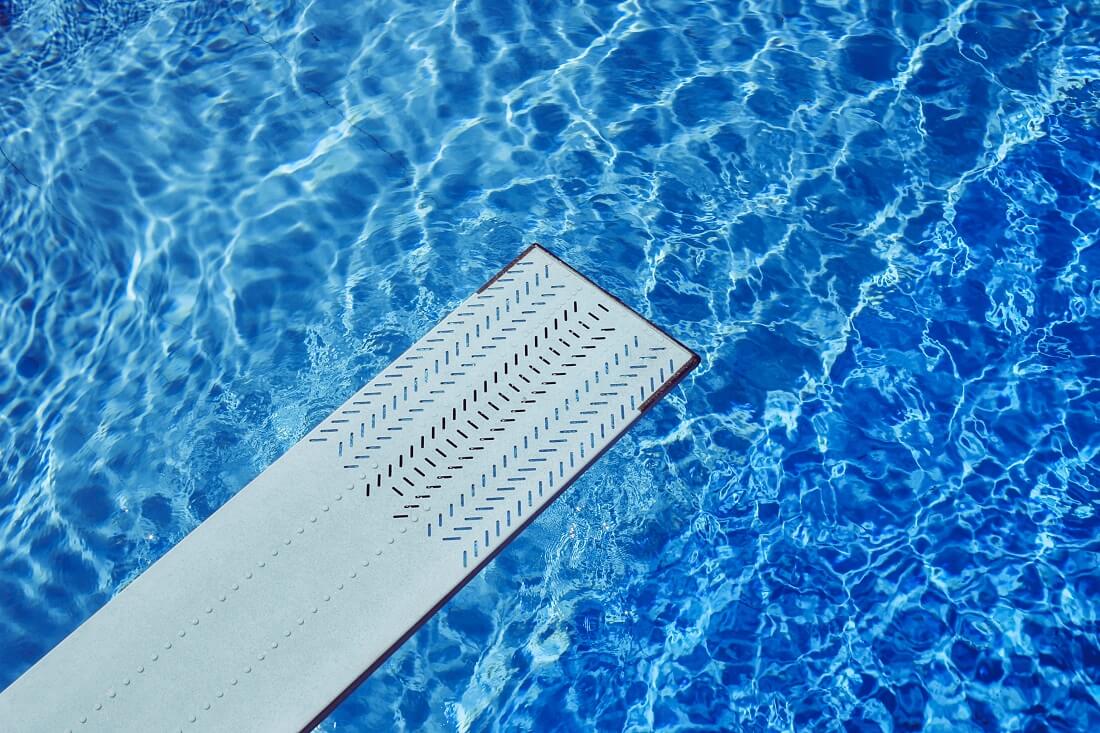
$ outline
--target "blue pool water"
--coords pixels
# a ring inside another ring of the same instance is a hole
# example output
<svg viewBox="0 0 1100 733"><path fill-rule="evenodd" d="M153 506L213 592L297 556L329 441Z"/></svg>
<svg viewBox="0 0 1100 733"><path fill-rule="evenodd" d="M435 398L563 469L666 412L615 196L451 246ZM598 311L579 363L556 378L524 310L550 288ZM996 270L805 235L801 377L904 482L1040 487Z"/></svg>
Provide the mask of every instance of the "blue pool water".
<svg viewBox="0 0 1100 733"><path fill-rule="evenodd" d="M334 713L323 730L1100 731L1100 9L1086 1L677 2L460 2L1 0L0 24L0 685L2 689L524 246L539 240L701 353L702 366Z"/></svg>

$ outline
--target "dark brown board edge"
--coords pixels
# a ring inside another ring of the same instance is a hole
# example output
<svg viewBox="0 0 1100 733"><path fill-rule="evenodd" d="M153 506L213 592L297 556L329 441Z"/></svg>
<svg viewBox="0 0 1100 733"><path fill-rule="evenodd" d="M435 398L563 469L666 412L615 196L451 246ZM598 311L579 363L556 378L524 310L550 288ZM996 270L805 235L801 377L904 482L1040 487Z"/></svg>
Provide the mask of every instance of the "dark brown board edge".
<svg viewBox="0 0 1100 733"><path fill-rule="evenodd" d="M505 265L476 291L476 294L480 294L492 285L518 262L539 245L533 244L526 248L518 255Z"/></svg>
<svg viewBox="0 0 1100 733"><path fill-rule="evenodd" d="M617 439L604 447L590 458L570 480L561 485L541 507L529 514L510 537L492 550L436 604L410 627L406 632L302 729L298 733L308 733L318 726L368 678L435 615L444 606L522 533L601 457L632 429L639 419L701 362L698 355L673 337L667 336L691 354L689 361L674 374L648 399L644 402ZM498 272L476 292L481 293L534 248L538 248L563 264L576 274L658 330L664 332L624 303L540 245L534 243Z"/></svg>

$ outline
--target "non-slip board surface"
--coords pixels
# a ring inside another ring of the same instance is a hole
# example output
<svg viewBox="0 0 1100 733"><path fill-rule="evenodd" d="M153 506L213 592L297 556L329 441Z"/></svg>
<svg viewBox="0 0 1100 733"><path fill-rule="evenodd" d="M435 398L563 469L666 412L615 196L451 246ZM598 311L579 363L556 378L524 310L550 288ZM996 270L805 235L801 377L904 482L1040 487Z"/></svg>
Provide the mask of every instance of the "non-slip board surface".
<svg viewBox="0 0 1100 733"><path fill-rule="evenodd" d="M699 362L693 353L537 245L522 254L115 597L0 695L0 731L299 731L314 725L629 427L632 422Z"/></svg>

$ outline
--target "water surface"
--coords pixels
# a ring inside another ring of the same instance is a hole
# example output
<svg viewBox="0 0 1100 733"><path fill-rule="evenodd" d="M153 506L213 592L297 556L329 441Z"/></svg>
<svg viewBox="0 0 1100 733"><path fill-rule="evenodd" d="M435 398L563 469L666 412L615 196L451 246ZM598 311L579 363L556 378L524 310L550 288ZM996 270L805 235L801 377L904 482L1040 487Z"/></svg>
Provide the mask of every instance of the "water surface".
<svg viewBox="0 0 1100 733"><path fill-rule="evenodd" d="M0 688L14 679L527 244L540 241L702 354L700 368L333 714L322 730L1090 731L1100 729L1100 397L1100 11L1090 2L784 1L724 2L200 2L3 0L0 19Z"/></svg>

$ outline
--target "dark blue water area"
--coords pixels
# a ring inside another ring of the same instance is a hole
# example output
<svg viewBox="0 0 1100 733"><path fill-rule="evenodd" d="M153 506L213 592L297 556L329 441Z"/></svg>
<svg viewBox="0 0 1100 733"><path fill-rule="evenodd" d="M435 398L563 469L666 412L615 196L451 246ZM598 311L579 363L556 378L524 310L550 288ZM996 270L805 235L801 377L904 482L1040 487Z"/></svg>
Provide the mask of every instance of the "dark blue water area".
<svg viewBox="0 0 1100 733"><path fill-rule="evenodd" d="M572 731L1096 731L1100 726L1100 14L1090 2L941 2L937 0L695 2L198 2L0 1L0 684L6 686L527 244L538 240L698 351L703 364L334 713L321 730Z"/></svg>

